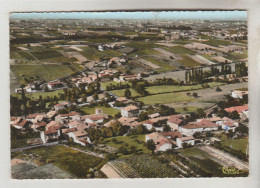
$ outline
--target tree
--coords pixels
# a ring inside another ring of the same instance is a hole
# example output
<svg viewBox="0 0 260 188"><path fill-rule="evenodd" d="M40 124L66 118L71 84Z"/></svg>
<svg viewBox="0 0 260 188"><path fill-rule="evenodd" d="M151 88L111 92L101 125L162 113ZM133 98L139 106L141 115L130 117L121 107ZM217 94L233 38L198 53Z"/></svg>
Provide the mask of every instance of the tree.
<svg viewBox="0 0 260 188"><path fill-rule="evenodd" d="M138 117L138 120L139 122L144 121L148 119L149 119L147 112L144 112L144 111L140 113Z"/></svg>
<svg viewBox="0 0 260 188"><path fill-rule="evenodd" d="M217 93L218 92L222 91L222 89L218 87L216 89Z"/></svg>
<svg viewBox="0 0 260 188"><path fill-rule="evenodd" d="M153 154L155 149L156 147L156 146L153 140L151 140L151 139L147 141L147 148L152 151Z"/></svg>
<svg viewBox="0 0 260 188"><path fill-rule="evenodd" d="M94 93L93 98L94 100L98 100L98 94L96 93Z"/></svg>
<svg viewBox="0 0 260 188"><path fill-rule="evenodd" d="M122 146L117 150L120 150L118 151L124 155L127 155L128 153L127 147L123 146Z"/></svg>
<svg viewBox="0 0 260 188"><path fill-rule="evenodd" d="M231 111L230 118L233 119L239 119L240 117L237 111L233 111L232 113Z"/></svg>
<svg viewBox="0 0 260 188"><path fill-rule="evenodd" d="M124 95L126 98L130 98L131 96L131 91L127 88L124 93Z"/></svg>
<svg viewBox="0 0 260 188"><path fill-rule="evenodd" d="M166 124L166 125L163 126L163 130L164 132L168 132L171 131L171 127L170 126Z"/></svg>

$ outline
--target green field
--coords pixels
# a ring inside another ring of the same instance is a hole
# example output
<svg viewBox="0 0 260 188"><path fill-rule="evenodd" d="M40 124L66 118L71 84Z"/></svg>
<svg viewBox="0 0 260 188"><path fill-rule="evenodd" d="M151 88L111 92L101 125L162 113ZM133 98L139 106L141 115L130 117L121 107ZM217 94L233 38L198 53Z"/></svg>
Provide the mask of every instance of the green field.
<svg viewBox="0 0 260 188"><path fill-rule="evenodd" d="M24 94L27 95L25 96L31 99L38 100L41 95L43 99L44 98L57 96L58 98L59 94L64 93L63 90L64 89L59 89L61 90L57 90L48 92L40 92L32 93L28 93ZM18 96L19 97L22 95L20 94L14 93L16 94L11 95L16 97Z"/></svg>
<svg viewBox="0 0 260 188"><path fill-rule="evenodd" d="M35 60L35 58L31 55L28 53L24 51L21 51L17 52L19 55L25 59L30 60Z"/></svg>
<svg viewBox="0 0 260 188"><path fill-rule="evenodd" d="M246 153L248 143L248 139L239 139L235 140L227 140L220 143L224 146L226 146L232 148L232 149L240 151L238 150L240 150L244 153Z"/></svg>
<svg viewBox="0 0 260 188"><path fill-rule="evenodd" d="M164 93L180 91L189 91L198 89L202 89L203 88L202 85L197 85L185 86L169 85L161 85L159 86L151 86L146 88L146 92L147 90L149 94L155 94ZM223 85L223 83L217 82L212 82L207 84L211 87L213 87Z"/></svg>
<svg viewBox="0 0 260 188"><path fill-rule="evenodd" d="M143 50L139 50L130 54L129 57L135 57L137 55L141 57L144 56L152 55L156 54L160 54L161 53L152 49L145 49Z"/></svg>
<svg viewBox="0 0 260 188"><path fill-rule="evenodd" d="M192 147L192 148L183 149L181 150L181 154L182 154L190 159L193 163L197 165L201 168L210 173L215 177L219 177L224 176L224 175L221 169L222 166L211 159L213 159L213 156L210 155L196 147Z"/></svg>
<svg viewBox="0 0 260 188"><path fill-rule="evenodd" d="M142 57L143 59L148 61L156 65L160 66L161 67L157 69L153 69L159 72L161 72L172 71L176 69L170 65L167 64L161 61L160 61L157 59L153 57Z"/></svg>
<svg viewBox="0 0 260 188"><path fill-rule="evenodd" d="M221 45L226 46L230 45L231 43L231 41L220 40L214 39L210 39L207 41L205 41L201 43L207 44L211 46L217 47Z"/></svg>
<svg viewBox="0 0 260 188"><path fill-rule="evenodd" d="M79 52L89 60L100 60L102 58L110 58L115 57L122 56L122 54L123 53L112 50L109 50L99 51L95 48L93 47L82 47L83 52Z"/></svg>
<svg viewBox="0 0 260 188"><path fill-rule="evenodd" d="M180 63L185 67L190 67L198 66L202 65L198 62L194 60L190 57L186 55L182 55L182 59L177 61Z"/></svg>
<svg viewBox="0 0 260 188"><path fill-rule="evenodd" d="M110 85L119 85L120 83L112 81L108 81L104 82L100 82L101 86L105 91L106 89L106 87ZM127 81L123 82L122 81L121 85L129 84L129 82Z"/></svg>
<svg viewBox="0 0 260 188"><path fill-rule="evenodd" d="M82 69L80 66L76 65L71 65L73 66L67 65L13 65L15 66L11 66L11 69L14 73L18 79L20 83L24 83L33 81L34 80L44 80L48 81L53 80L66 76L70 75ZM75 70L75 67L79 67L77 71L72 71Z"/></svg>
<svg viewBox="0 0 260 188"><path fill-rule="evenodd" d="M102 167L105 162L105 160L92 156L86 154L64 146L58 145L60 146L56 146L42 147L24 151L27 154L35 154L40 156L41 160L42 161L46 163L51 162L58 167L62 169L70 172L80 178L86 178L86 176L89 172L89 168L95 168L95 167L99 169Z"/></svg>
<svg viewBox="0 0 260 188"><path fill-rule="evenodd" d="M32 55L38 59L38 60L51 58L56 57L62 56L63 55L56 51L39 51L37 52L31 52Z"/></svg>
<svg viewBox="0 0 260 188"><path fill-rule="evenodd" d="M162 48L174 54L189 54L194 55L197 53L189 49L182 46L175 46L173 47L164 47Z"/></svg>
<svg viewBox="0 0 260 188"><path fill-rule="evenodd" d="M138 98L138 102L139 101L145 102L143 103L147 105L154 104L163 104L179 102L186 102L194 100L194 98L188 96L182 93L165 93L167 94L162 94L152 95L144 97Z"/></svg>
<svg viewBox="0 0 260 188"><path fill-rule="evenodd" d="M197 107L185 107L185 109L183 108L174 108L177 113L185 114L186 113L196 112L199 108Z"/></svg>
<svg viewBox="0 0 260 188"><path fill-rule="evenodd" d="M113 116L119 112L121 111L119 110L114 108L102 106L99 106L95 107L84 107L79 109L83 111L87 114L93 114L95 113L95 109L98 108L102 109L103 111L103 113Z"/></svg>
<svg viewBox="0 0 260 188"><path fill-rule="evenodd" d="M111 91L112 93L120 97L124 97L125 89L120 89L122 90L115 90ZM137 97L141 95L134 90L135 89L130 89L131 95L131 97Z"/></svg>
<svg viewBox="0 0 260 188"><path fill-rule="evenodd" d="M137 151L140 152L147 153L151 153L151 151L147 149L147 147L143 145L143 142L145 142L145 135L135 135L131 136L119 136L111 138L108 138L104 139L103 143L108 146L113 147L117 149L128 144L128 146L126 147L130 148L132 146L136 146ZM127 155L122 155L121 153L121 157L124 157L132 155L133 154ZM116 142L111 141L115 138L118 141ZM137 141L138 139L138 143Z"/></svg>

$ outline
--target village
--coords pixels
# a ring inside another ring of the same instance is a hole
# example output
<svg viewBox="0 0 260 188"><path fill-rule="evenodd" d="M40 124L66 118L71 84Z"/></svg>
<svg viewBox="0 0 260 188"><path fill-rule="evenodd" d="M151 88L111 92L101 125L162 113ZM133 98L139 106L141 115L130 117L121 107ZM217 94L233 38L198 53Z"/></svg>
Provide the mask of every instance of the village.
<svg viewBox="0 0 260 188"><path fill-rule="evenodd" d="M221 167L232 166L241 172L236 176L248 176L248 124L249 120L248 87L247 47L245 42L247 38L246 26L238 22L203 22L201 27L190 21L182 22L176 27L165 21L160 24L141 22L135 25L131 23L119 23L132 29L127 33L124 28L110 37L118 37L112 42L95 42L89 43L76 41L83 40L86 33L91 35L95 32L99 38L107 28L119 27L113 19L108 25L97 22L102 27L92 26L85 30L79 30L79 25L73 26L78 29L71 29L62 22L58 26L58 30L54 32L55 23L45 21L42 25L47 29L36 32L52 42L32 42L30 37L23 42L18 41L22 22L12 23L11 32L12 45L15 49L11 55L11 70L18 82L12 87L10 100L11 106L10 113L12 166L13 178L31 178L35 171L45 166L49 171L66 170L60 175L49 175L58 178L136 178L169 177L202 177L231 176L221 173ZM86 161L86 166L76 172L73 162L67 159L63 150L69 153L80 161ZM41 60L39 52L33 51L48 45L46 53L54 56ZM18 165L30 166L28 172L23 173ZM39 23L31 21L28 27L31 35L31 27L36 27ZM61 35L66 38L59 41L53 38ZM69 166L64 166L63 160L68 162ZM57 72L50 72L58 67Z"/></svg>

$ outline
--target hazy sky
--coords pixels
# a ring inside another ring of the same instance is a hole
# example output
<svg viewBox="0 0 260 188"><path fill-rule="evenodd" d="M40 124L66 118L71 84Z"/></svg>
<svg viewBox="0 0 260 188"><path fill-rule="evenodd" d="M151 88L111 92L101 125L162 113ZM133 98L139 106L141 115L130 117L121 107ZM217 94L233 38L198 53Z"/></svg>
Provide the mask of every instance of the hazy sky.
<svg viewBox="0 0 260 188"><path fill-rule="evenodd" d="M142 12L137 12L59 12L53 13L55 12L47 13L12 13L10 16L11 19L26 19L30 18L35 19L150 19L154 18L152 12ZM207 19L228 20L247 20L247 11L163 11L158 14L158 19Z"/></svg>

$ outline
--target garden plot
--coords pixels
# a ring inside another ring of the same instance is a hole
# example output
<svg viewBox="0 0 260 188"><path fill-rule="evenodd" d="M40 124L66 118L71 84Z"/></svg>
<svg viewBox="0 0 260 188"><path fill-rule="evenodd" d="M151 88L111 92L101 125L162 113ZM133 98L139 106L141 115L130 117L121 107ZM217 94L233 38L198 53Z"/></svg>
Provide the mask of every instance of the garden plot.
<svg viewBox="0 0 260 188"><path fill-rule="evenodd" d="M139 59L139 62L154 69L157 69L161 67L159 66L154 64L149 61L143 59Z"/></svg>
<svg viewBox="0 0 260 188"><path fill-rule="evenodd" d="M88 60L88 59L79 53L75 51L66 52L61 50L58 52L60 53L66 57L69 58L75 58L79 61L74 62L76 63L79 63L80 64ZM83 51L83 50L79 48L79 49Z"/></svg>
<svg viewBox="0 0 260 188"><path fill-rule="evenodd" d="M202 64L208 65L212 65L215 64L215 63L207 59L200 55L190 55L191 58L196 61Z"/></svg>
<svg viewBox="0 0 260 188"><path fill-rule="evenodd" d="M225 58L221 56L217 56L212 58L219 62L225 62L232 63L232 61Z"/></svg>
<svg viewBox="0 0 260 188"><path fill-rule="evenodd" d="M28 51L30 49L23 47L16 47L24 51Z"/></svg>

